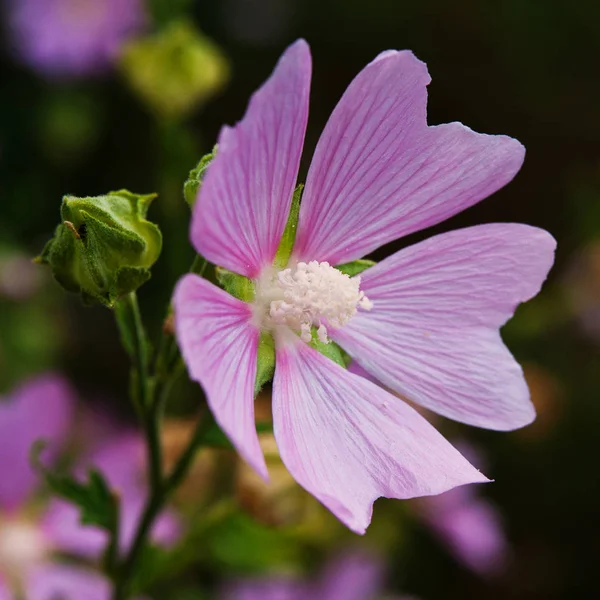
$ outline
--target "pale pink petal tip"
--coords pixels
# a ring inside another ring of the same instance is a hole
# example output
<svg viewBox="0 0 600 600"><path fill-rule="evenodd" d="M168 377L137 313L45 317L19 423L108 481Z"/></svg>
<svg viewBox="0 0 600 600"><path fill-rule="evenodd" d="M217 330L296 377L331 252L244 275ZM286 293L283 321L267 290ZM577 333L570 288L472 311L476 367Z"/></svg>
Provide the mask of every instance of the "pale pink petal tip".
<svg viewBox="0 0 600 600"><path fill-rule="evenodd" d="M471 206L506 185L515 175L523 162L524 148L519 142L509 137L479 134L458 123L428 127L426 118L427 86L430 80L426 65L408 51L386 51L364 68L351 83L333 112L318 143L309 171L300 212L295 253L299 259L326 261L336 265L359 258L388 242L438 223Z"/></svg>
<svg viewBox="0 0 600 600"><path fill-rule="evenodd" d="M272 263L286 223L297 176L307 122L311 72L311 58L308 46L304 40L299 40L285 51L270 78L251 98L246 114L235 127L224 127L220 135L217 155L209 167L194 208L191 230L191 240L198 252L211 262L248 277L256 277L264 266Z"/></svg>
<svg viewBox="0 0 600 600"><path fill-rule="evenodd" d="M274 431L282 459L295 479L356 533L364 533L371 519L373 502L380 496L403 499L440 493L463 484L488 481L486 477L471 465L422 417L405 403L374 384L347 371L305 344L298 343L279 346L273 392Z"/></svg>
<svg viewBox="0 0 600 600"><path fill-rule="evenodd" d="M537 295L554 259L555 239L544 230L520 224L488 224L445 233L404 249L364 272L361 277L361 287L375 306L370 312L360 311L347 326L332 333L334 338L372 377L404 397L440 414L463 423L495 430L511 430L530 424L536 415L521 368L502 341L499 329L512 315L518 304Z"/></svg>
<svg viewBox="0 0 600 600"><path fill-rule="evenodd" d="M208 403L217 422L246 461L266 480L268 476L265 460L259 444L254 415L254 391L259 331L251 322L252 310L250 306L196 275L189 274L182 278L177 285L174 296L175 321L177 339L191 378L201 384L205 391Z"/></svg>

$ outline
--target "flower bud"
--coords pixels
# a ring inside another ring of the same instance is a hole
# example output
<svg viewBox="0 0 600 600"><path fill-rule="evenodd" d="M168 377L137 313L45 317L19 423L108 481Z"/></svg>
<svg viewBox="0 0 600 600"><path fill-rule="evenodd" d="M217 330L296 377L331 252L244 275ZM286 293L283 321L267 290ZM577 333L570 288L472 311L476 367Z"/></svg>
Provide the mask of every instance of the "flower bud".
<svg viewBox="0 0 600 600"><path fill-rule="evenodd" d="M61 210L62 223L58 226L53 237L46 245L36 262L50 266L56 279L66 290L81 294L85 303L99 302L111 308L118 298L135 290L151 277L150 268L161 254L162 238L159 228L145 219L149 204L157 195L136 195L124 189L104 196L80 198L69 196L63 198Z"/></svg>
<svg viewBox="0 0 600 600"><path fill-rule="evenodd" d="M175 21L156 34L131 40L123 47L120 57L120 68L131 88L156 116L163 119L174 120L183 118L194 109L199 107L224 86L229 77L229 64L217 45L195 28L191 22L183 21Z"/></svg>

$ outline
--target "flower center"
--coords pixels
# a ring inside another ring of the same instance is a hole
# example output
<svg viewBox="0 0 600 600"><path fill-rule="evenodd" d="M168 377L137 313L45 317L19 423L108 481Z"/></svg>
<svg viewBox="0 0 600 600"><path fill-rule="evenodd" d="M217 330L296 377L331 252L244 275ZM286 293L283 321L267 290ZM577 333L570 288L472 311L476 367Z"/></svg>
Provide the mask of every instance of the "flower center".
<svg viewBox="0 0 600 600"><path fill-rule="evenodd" d="M18 580L26 569L44 558L48 550L48 546L40 529L34 524L20 518L11 518L7 519L0 519L0 573L8 578Z"/></svg>
<svg viewBox="0 0 600 600"><path fill-rule="evenodd" d="M300 262L293 267L276 272L270 271L263 273L257 284L256 302L257 314L261 326L266 327L286 326L299 333L303 341L310 342L312 338L311 328L316 327L319 340L324 343L328 343L328 328L338 328L343 326L356 314L358 307L369 311L373 305L360 289L360 277L356 276L352 278L324 262L312 261L308 263Z"/></svg>

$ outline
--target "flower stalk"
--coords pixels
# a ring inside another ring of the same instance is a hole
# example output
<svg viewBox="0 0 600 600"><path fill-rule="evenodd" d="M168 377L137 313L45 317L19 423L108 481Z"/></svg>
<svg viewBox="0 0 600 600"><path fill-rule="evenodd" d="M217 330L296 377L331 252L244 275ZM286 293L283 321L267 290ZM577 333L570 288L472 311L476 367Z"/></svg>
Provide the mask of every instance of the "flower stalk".
<svg viewBox="0 0 600 600"><path fill-rule="evenodd" d="M148 475L150 490L147 502L139 522L132 545L124 557L117 558L118 529L108 542L107 553L111 555L109 574L114 580L113 600L127 600L132 592L132 581L149 539L154 522L164 508L170 497L187 475L197 451L203 445L207 433L214 423L208 415L200 416L194 433L182 455L168 475L163 472L163 452L160 430L164 411L174 384L184 371L184 364L172 332L164 330L155 360L151 361L151 346L143 322L136 293L132 292L119 300L115 305L115 317L123 345L132 361L130 394L137 409L144 428L148 454ZM202 276L208 262L201 256L196 256L190 270Z"/></svg>

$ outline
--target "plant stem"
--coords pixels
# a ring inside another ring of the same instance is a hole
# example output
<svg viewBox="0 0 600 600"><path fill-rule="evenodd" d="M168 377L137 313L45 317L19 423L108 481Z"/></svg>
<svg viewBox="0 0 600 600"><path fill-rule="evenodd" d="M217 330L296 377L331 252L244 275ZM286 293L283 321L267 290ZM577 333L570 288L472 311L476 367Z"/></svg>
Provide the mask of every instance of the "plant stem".
<svg viewBox="0 0 600 600"><path fill-rule="evenodd" d="M127 600L131 591L132 579L144 550L153 525L171 495L186 476L197 450L202 444L206 433L213 423L207 414L199 419L194 434L169 476L164 476L162 466L163 462L160 426L165 406L174 384L184 370L184 364L172 332L163 332L158 353L150 371L150 345L143 324L135 291L120 300L115 306L115 316L124 346L132 360L132 395L140 413L147 439L149 463L148 467L150 488L148 500L138 525L132 545L120 564L116 564L116 551L118 547L118 533L113 534L106 552L111 559L114 584L113 600ZM198 254L189 270L202 277L208 262Z"/></svg>
<svg viewBox="0 0 600 600"><path fill-rule="evenodd" d="M161 446L159 436L159 424L154 405L154 395L153 382L149 372L150 356L150 344L142 320L136 293L132 292L121 299L115 307L116 318L124 345L132 360L132 391L135 390L136 403L139 410L148 441L148 465L150 485L151 489L160 486L162 477L162 465Z"/></svg>
<svg viewBox="0 0 600 600"><path fill-rule="evenodd" d="M206 433L212 424L212 420L206 414L199 418L193 435L186 449L180 457L171 473L159 488L153 488L138 526L134 540L118 574L113 600L127 600L131 578L135 571L141 557L152 526L156 518L162 510L172 494L177 488L186 476L198 449L202 444Z"/></svg>

